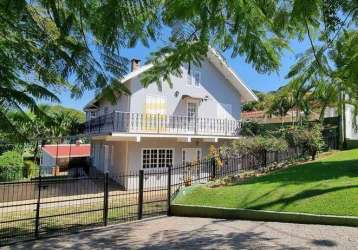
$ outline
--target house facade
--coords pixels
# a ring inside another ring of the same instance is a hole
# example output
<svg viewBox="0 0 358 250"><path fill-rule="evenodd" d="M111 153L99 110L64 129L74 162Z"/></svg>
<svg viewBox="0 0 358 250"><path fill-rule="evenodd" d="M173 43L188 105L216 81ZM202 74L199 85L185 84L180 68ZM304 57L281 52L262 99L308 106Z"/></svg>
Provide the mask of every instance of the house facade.
<svg viewBox="0 0 358 250"><path fill-rule="evenodd" d="M114 179L122 174L140 170L151 171L164 168L168 165L199 160L207 157L209 145L217 146L239 137L240 125L240 109L243 102L252 101L258 99L255 95L234 72L214 49L210 49L206 58L198 68L194 65L182 65L182 76L172 76L172 87L167 83L163 82L160 87L154 83L147 88L143 87L140 81L142 73L151 68L151 64L140 66L139 60L132 60L132 71L121 81L127 86L131 93L129 96L123 95L113 104L99 97L88 103L84 109L87 118L86 131L91 137L92 144L91 151L92 165L100 171L108 170L110 175Z"/></svg>

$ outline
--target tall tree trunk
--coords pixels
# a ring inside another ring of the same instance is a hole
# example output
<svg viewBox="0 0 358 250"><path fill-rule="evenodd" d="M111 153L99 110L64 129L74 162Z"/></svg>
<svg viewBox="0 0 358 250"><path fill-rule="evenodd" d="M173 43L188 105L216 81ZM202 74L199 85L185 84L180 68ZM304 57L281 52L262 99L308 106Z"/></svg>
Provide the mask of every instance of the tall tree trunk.
<svg viewBox="0 0 358 250"><path fill-rule="evenodd" d="M324 103L322 106L319 117L320 124L323 125L324 121L324 119L325 111L328 105L327 103Z"/></svg>

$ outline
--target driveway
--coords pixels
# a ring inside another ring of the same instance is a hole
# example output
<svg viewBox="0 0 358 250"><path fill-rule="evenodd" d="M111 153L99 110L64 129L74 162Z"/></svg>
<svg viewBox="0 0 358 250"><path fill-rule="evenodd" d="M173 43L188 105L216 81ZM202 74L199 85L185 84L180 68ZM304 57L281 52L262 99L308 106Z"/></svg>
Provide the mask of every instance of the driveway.
<svg viewBox="0 0 358 250"><path fill-rule="evenodd" d="M199 218L171 217L158 217L156 218L132 223L120 224L105 228L100 228L75 234L61 236L9 246L4 249L82 249L131 249L135 248L156 249L235 249L239 248L252 249L341 249L355 249L358 245L358 228L330 226L266 222L258 222L238 220L230 220Z"/></svg>

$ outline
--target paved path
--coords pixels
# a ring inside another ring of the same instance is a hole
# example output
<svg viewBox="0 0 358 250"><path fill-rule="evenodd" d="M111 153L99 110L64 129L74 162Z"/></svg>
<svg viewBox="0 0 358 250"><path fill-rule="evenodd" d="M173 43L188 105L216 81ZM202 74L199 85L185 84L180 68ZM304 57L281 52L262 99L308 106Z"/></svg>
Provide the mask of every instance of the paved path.
<svg viewBox="0 0 358 250"><path fill-rule="evenodd" d="M233 221L218 219L171 217L160 217L160 218L102 228L75 234L29 242L6 247L5 249L74 249L136 249L140 248L151 249L236 249L240 248L251 249L358 249L358 228L314 225L267 222L258 222L237 220Z"/></svg>

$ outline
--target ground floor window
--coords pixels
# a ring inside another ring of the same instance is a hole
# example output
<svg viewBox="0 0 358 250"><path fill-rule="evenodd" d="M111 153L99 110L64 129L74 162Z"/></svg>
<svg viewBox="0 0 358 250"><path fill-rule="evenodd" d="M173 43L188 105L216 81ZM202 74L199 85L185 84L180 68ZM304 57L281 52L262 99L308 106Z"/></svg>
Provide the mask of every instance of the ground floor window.
<svg viewBox="0 0 358 250"><path fill-rule="evenodd" d="M159 148L153 148L149 149L142 149L142 165L143 169L163 168L173 164L173 157L174 151L173 149Z"/></svg>

